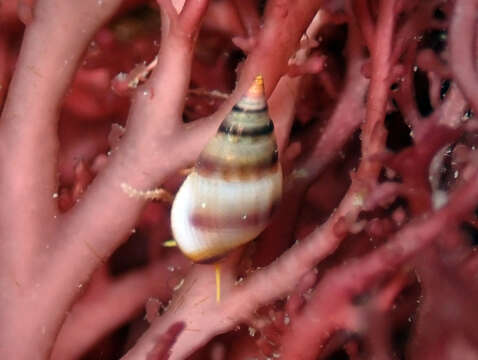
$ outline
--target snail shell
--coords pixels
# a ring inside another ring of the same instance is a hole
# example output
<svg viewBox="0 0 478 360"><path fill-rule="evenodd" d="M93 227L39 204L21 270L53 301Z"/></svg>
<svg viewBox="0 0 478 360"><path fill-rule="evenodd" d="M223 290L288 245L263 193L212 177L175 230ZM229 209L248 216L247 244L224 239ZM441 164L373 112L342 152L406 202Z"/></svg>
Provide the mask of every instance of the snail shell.
<svg viewBox="0 0 478 360"><path fill-rule="evenodd" d="M280 200L282 192L282 172L278 157L277 146L273 132L273 124L268 115L262 76L257 76L249 90L234 107L220 126L216 134L208 143L200 154L193 171L185 180L177 194L171 210L171 224L174 237L182 252L195 262L214 262L231 250L252 240L260 234L267 225L274 209Z"/></svg>

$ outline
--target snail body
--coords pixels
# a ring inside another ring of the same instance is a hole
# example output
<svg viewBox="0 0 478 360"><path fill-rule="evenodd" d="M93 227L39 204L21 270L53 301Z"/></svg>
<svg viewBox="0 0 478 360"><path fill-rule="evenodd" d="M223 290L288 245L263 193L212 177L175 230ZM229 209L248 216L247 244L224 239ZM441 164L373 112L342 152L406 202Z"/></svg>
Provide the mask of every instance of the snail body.
<svg viewBox="0 0 478 360"><path fill-rule="evenodd" d="M197 159L194 169L187 177L176 195L171 212L171 224L174 237L182 252L195 262L214 262L231 250L252 240L260 234L267 225L274 209L280 200L282 192L282 172L278 158L277 146L273 131L273 124L268 115L262 77L258 76L248 91L234 107L221 124L216 134L207 144Z"/></svg>

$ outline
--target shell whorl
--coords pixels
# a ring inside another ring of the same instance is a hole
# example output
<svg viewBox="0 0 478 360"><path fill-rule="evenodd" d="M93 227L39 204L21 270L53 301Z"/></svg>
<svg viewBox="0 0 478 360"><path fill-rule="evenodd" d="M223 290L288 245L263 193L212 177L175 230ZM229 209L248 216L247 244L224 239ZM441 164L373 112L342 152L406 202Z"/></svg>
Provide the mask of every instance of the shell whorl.
<svg viewBox="0 0 478 360"><path fill-rule="evenodd" d="M266 227L274 208L280 200L282 191L282 173L277 154L277 147L273 131L273 124L268 115L262 77L258 76L248 91L233 108L221 124L216 134L208 143L199 156L193 171L186 179L177 194L172 208L171 217L172 230L177 243L183 252L194 261L201 262L212 261L219 258L229 251L253 239Z"/></svg>

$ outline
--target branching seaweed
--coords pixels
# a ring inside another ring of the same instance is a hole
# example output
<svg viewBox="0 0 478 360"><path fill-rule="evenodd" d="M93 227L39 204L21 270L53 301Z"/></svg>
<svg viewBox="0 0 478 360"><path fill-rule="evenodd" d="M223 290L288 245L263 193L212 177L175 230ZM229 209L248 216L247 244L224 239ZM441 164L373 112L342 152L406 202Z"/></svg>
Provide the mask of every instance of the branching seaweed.
<svg viewBox="0 0 478 360"><path fill-rule="evenodd" d="M185 0L82 0L19 0L0 3L0 194L0 359L68 359L91 358L137 360L184 359L473 359L478 357L478 332L475 305L478 299L476 243L478 192L477 122L478 101L477 38L478 0ZM268 228L254 242L232 252L222 263L222 299L216 303L214 266L190 263L171 243L169 212L171 197L208 139L257 74L263 75L285 176L283 199Z"/></svg>

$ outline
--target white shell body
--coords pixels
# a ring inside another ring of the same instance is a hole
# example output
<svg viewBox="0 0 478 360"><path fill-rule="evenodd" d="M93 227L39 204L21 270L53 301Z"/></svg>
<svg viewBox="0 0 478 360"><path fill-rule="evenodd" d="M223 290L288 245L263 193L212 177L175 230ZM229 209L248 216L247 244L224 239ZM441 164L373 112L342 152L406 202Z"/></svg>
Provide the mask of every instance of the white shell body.
<svg viewBox="0 0 478 360"><path fill-rule="evenodd" d="M282 176L280 172L273 173L260 179L242 182L230 182L219 178L215 179L205 178L193 171L187 178L177 194L171 214L171 219L174 236L182 251L195 261L203 261L215 258L228 251L253 239L263 231L267 224L274 207L281 195L282 183ZM195 222L194 216L198 218Z"/></svg>
<svg viewBox="0 0 478 360"><path fill-rule="evenodd" d="M186 179L177 194L171 210L171 225L175 240L185 255L197 262L213 262L231 250L257 237L267 225L274 209L279 203L282 192L282 172L277 156L277 148L273 133L273 126L268 116L263 90L262 78L258 77L249 91L234 108L222 124L214 138L210 140L200 155L193 171Z"/></svg>

